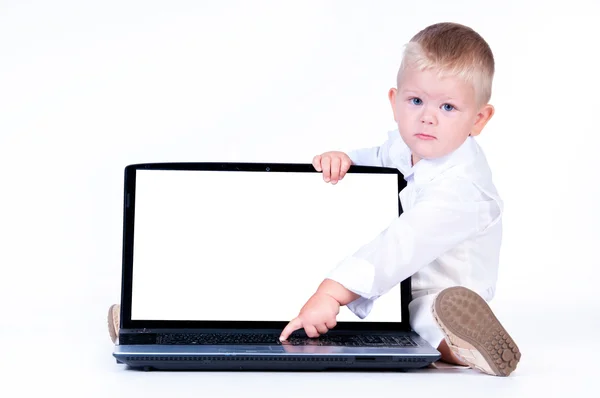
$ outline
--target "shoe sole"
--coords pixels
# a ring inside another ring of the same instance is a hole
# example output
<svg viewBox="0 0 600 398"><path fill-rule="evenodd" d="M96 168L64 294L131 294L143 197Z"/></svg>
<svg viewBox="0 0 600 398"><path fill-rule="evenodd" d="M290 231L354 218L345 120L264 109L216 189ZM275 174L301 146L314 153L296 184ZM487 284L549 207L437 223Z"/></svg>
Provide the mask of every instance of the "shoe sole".
<svg viewBox="0 0 600 398"><path fill-rule="evenodd" d="M471 345L481 354L494 375L501 376L507 376L515 370L522 354L517 345L498 320L487 303L476 293L463 287L451 287L440 292L433 305L433 314L452 344L459 347ZM487 373L491 373L475 363L474 366Z"/></svg>
<svg viewBox="0 0 600 398"><path fill-rule="evenodd" d="M118 327L119 319L119 304L112 304L109 309L107 320L108 324L108 328L109 334L113 344L117 344L116 343L118 336L119 325Z"/></svg>

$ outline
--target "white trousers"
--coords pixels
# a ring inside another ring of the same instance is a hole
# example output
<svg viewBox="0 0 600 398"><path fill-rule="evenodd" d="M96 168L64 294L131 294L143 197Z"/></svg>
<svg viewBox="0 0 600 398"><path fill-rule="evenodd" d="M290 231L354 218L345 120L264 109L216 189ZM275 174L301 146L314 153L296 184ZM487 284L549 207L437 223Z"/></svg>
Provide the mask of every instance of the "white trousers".
<svg viewBox="0 0 600 398"><path fill-rule="evenodd" d="M432 309L433 304L439 292L444 289L434 290L412 290L413 300L409 303L410 323L413 330L436 349L444 338L443 332L433 316ZM484 293L477 292L488 304L494 296L494 292L493 288L488 288Z"/></svg>
<svg viewBox="0 0 600 398"><path fill-rule="evenodd" d="M413 292L413 300L409 303L410 325L415 332L430 344L433 348L437 349L439 345L444 338L443 332L434 318L432 312L432 306L436 297L438 292L432 291Z"/></svg>

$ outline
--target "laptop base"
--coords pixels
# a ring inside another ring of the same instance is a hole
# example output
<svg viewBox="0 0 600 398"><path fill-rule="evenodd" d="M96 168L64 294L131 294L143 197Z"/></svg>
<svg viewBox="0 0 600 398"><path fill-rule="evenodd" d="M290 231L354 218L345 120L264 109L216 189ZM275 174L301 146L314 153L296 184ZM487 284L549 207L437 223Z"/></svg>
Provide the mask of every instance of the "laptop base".
<svg viewBox="0 0 600 398"><path fill-rule="evenodd" d="M428 346L406 348L398 347L350 347L304 346L264 346L248 345L228 346L116 345L113 355L116 359L134 369L159 370L218 370L222 371L237 370L266 371L303 371L348 370L397 370L423 368L441 358L440 352ZM416 336L417 341L421 341L420 337Z"/></svg>
<svg viewBox="0 0 600 398"><path fill-rule="evenodd" d="M175 356L145 357L130 356L119 360L133 370L151 371L156 370L166 371L173 370L236 371L324 371L347 370L359 371L378 370L398 371L428 367L433 361L429 358L409 357L405 358L397 357L315 357L289 356L274 358L263 356L243 356L219 357L195 356L179 357Z"/></svg>

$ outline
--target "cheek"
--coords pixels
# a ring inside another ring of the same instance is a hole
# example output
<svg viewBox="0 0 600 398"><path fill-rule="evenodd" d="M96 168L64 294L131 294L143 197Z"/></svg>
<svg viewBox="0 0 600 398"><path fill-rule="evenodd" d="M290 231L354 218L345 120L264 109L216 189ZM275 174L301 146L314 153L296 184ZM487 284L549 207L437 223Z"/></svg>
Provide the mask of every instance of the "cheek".
<svg viewBox="0 0 600 398"><path fill-rule="evenodd" d="M407 127L411 125L413 117L410 112L409 112L405 106L399 106L397 107L396 108L396 113L398 120L398 124L400 128L405 127Z"/></svg>
<svg viewBox="0 0 600 398"><path fill-rule="evenodd" d="M443 124L442 134L446 137L446 142L448 146L452 147L455 143L459 143L463 141L465 137L469 135L470 131L470 124L463 119L455 118L457 119L453 119L447 118Z"/></svg>
<svg viewBox="0 0 600 398"><path fill-rule="evenodd" d="M463 132L463 135L466 134L468 135L471 131L472 125L469 120L463 119L457 121L455 127L457 131L459 131Z"/></svg>
<svg viewBox="0 0 600 398"><path fill-rule="evenodd" d="M406 104L401 104L396 106L396 113L400 116L406 117L409 116L410 113L408 107L407 108Z"/></svg>

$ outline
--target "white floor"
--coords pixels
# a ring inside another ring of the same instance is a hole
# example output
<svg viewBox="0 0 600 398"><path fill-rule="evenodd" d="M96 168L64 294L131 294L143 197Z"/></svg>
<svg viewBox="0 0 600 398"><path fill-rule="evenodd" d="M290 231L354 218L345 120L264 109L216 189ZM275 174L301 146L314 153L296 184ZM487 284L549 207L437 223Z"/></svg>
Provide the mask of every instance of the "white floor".
<svg viewBox="0 0 600 398"><path fill-rule="evenodd" d="M313 397L336 396L344 397L401 396L408 394L423 396L466 397L473 393L493 397L529 397L534 395L548 397L574 397L597 396L596 381L599 376L596 360L600 352L596 345L600 320L595 303L580 307L553 304L542 308L540 304L515 305L504 303L503 308L494 307L498 316L517 342L523 355L517 370L508 378L491 377L471 370L442 370L428 369L398 373L370 373L348 372L321 373L201 372L149 372L133 371L117 364L111 354L112 347L105 325L106 308L99 303L92 311L82 312L75 303L70 314L66 308L59 309L49 319L55 319L42 329L22 328L17 325L13 328L2 328L0 335L5 343L0 360L0 395L5 397L30 396L55 392L65 396L185 396L208 397L233 396Z"/></svg>

